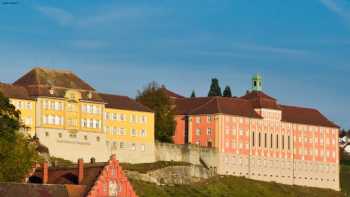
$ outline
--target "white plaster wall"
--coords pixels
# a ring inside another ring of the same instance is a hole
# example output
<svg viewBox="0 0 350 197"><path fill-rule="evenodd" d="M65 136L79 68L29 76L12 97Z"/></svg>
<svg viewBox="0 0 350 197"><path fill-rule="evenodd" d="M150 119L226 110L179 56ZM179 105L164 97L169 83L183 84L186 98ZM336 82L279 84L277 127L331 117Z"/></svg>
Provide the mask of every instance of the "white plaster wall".
<svg viewBox="0 0 350 197"><path fill-rule="evenodd" d="M97 133L77 131L77 138L72 138L68 135L71 133L66 130L62 129L37 128L36 131L38 137L43 145L47 146L49 150L51 156L59 157L75 162L80 158L82 158L86 161L89 161L91 157L95 158L97 162L103 162L108 161L110 155L107 150L105 142L105 135L102 133ZM63 137L59 137L59 133L61 133ZM46 137L46 131L49 134ZM101 138L97 141L97 137ZM88 138L85 140L85 136Z"/></svg>

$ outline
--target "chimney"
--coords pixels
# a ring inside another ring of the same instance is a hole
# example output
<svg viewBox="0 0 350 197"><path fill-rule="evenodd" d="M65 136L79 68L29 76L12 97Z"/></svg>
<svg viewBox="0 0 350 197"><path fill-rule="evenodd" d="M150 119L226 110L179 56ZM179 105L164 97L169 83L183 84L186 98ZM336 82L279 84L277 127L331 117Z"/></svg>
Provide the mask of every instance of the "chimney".
<svg viewBox="0 0 350 197"><path fill-rule="evenodd" d="M93 157L91 157L90 162L91 164L95 164L96 162L95 158Z"/></svg>
<svg viewBox="0 0 350 197"><path fill-rule="evenodd" d="M48 163L46 160L43 164L42 168L43 170L42 174L42 178L43 184L47 184L48 182Z"/></svg>
<svg viewBox="0 0 350 197"><path fill-rule="evenodd" d="M81 158L79 159L78 160L78 184L81 184L84 177L84 162L82 158Z"/></svg>

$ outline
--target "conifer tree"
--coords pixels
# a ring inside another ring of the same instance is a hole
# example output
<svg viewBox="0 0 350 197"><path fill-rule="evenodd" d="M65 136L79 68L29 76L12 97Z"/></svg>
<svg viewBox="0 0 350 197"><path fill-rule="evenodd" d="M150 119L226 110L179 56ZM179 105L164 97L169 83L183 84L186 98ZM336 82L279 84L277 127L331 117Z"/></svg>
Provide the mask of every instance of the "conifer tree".
<svg viewBox="0 0 350 197"><path fill-rule="evenodd" d="M190 98L195 98L196 96L194 89L191 94Z"/></svg>
<svg viewBox="0 0 350 197"><path fill-rule="evenodd" d="M230 87L231 86L226 86L223 92L223 96L226 97L232 97L232 93Z"/></svg>
<svg viewBox="0 0 350 197"><path fill-rule="evenodd" d="M214 96L222 96L221 88L220 88L218 79L216 78L212 78L212 80L209 92L208 91L208 95L209 97Z"/></svg>

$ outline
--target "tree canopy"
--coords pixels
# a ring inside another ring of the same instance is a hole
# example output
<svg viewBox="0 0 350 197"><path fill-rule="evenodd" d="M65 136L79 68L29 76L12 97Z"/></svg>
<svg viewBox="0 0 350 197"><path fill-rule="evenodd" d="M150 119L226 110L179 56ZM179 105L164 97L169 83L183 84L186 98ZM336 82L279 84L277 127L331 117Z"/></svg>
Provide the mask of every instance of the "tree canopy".
<svg viewBox="0 0 350 197"><path fill-rule="evenodd" d="M232 95L231 90L229 86L226 86L223 92L223 96L226 97L232 97Z"/></svg>
<svg viewBox="0 0 350 197"><path fill-rule="evenodd" d="M21 181L28 173L34 163L40 159L35 149L35 145L31 142L30 138L19 132L20 128L24 128L20 121L20 112L10 103L8 98L6 98L0 91L0 182L9 181Z"/></svg>
<svg viewBox="0 0 350 197"><path fill-rule="evenodd" d="M216 78L212 78L211 84L208 94L209 97L214 96L222 96L222 94L218 79Z"/></svg>
<svg viewBox="0 0 350 197"><path fill-rule="evenodd" d="M190 98L195 98L196 96L194 89L191 94Z"/></svg>
<svg viewBox="0 0 350 197"><path fill-rule="evenodd" d="M162 142L172 142L172 138L176 125L174 114L174 110L172 107L171 101L165 92L163 88L162 88L155 82L151 82L141 91L139 91L136 99L137 101L153 110L155 114L155 139Z"/></svg>

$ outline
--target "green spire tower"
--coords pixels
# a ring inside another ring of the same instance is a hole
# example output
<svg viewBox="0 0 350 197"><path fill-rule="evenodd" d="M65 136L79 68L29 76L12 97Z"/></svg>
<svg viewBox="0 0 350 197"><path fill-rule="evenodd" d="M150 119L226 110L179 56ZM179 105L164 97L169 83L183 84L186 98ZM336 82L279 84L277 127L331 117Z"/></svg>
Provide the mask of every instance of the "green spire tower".
<svg viewBox="0 0 350 197"><path fill-rule="evenodd" d="M252 79L252 91L262 91L262 79L261 75L257 74L253 76Z"/></svg>

